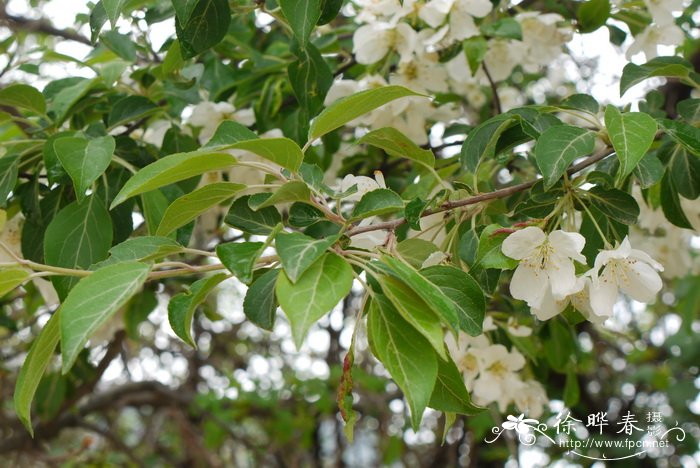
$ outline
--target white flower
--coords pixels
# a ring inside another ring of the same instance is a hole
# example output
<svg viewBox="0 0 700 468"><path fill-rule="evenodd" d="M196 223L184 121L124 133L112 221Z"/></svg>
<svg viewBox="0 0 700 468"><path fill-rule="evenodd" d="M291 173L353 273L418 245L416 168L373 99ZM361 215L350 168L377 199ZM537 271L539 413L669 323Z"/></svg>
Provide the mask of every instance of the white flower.
<svg viewBox="0 0 700 468"><path fill-rule="evenodd" d="M365 176L357 176L349 174L344 177L340 183L339 190L342 194L343 193L349 190L354 186L358 189L353 193L345 197L344 200L349 201L358 201L368 192L382 188L386 188L385 180L381 171L374 171L375 179Z"/></svg>
<svg viewBox="0 0 700 468"><path fill-rule="evenodd" d="M189 125L196 127L201 127L200 136L200 140L208 140L214 133L221 122L225 120L232 120L246 126L252 126L255 122L254 110L250 109L244 109L238 110L231 104L227 102L216 102L204 101L197 104L193 109L188 121Z"/></svg>
<svg viewBox="0 0 700 468"><path fill-rule="evenodd" d="M524 46L521 42L502 39L489 40L488 49L484 57L484 61L493 80L497 82L502 81L508 78L516 65L526 56L526 51Z"/></svg>
<svg viewBox="0 0 700 468"><path fill-rule="evenodd" d="M487 0L431 0L422 7L419 13L420 18L433 28L436 28L444 23L449 14L449 38L451 41L456 40L461 40L478 34L479 30L474 21L473 17L482 17L487 15L492 10L493 6L491 2Z"/></svg>
<svg viewBox="0 0 700 468"><path fill-rule="evenodd" d="M540 320L548 320L564 311L569 304L575 308L587 319L595 323L601 323L605 321L606 317L601 318L593 313L590 304L590 287L591 281L589 277L583 276L576 278L577 283L576 288L577 292L573 293L561 300L554 299L550 291L548 292L539 307L532 307L531 312Z"/></svg>
<svg viewBox="0 0 700 468"><path fill-rule="evenodd" d="M360 22L374 22L381 18L390 18L391 21L395 22L409 14L413 11L415 0L404 0L403 5L397 0L353 0L361 9L356 18Z"/></svg>
<svg viewBox="0 0 700 468"><path fill-rule="evenodd" d="M538 309L550 298L559 301L580 290L580 284L576 278L573 260L585 263L585 257L580 253L584 246L586 240L580 234L557 230L547 235L539 228L532 226L515 232L506 238L502 245L502 250L505 255L520 261L513 275L510 286L511 295L515 298L525 300L531 308Z"/></svg>
<svg viewBox="0 0 700 468"><path fill-rule="evenodd" d="M590 302L593 313L600 317L610 317L619 292L623 292L635 300L646 303L653 302L656 295L662 288L662 281L657 271L663 271L663 267L643 251L632 248L627 236L617 249L610 250L604 250L599 253L595 260L594 268L587 273L592 276L590 291Z"/></svg>
<svg viewBox="0 0 700 468"><path fill-rule="evenodd" d="M520 337L526 337L532 335L532 328L528 327L529 326L522 325L517 322L514 317L509 317L506 328L508 333L513 336Z"/></svg>
<svg viewBox="0 0 700 468"><path fill-rule="evenodd" d="M517 350L513 349L509 352L505 346L498 344L483 348L478 348L473 351L479 359L478 363L480 370L478 378L474 381L473 392L477 404L486 405L497 401L500 411L505 411L512 400L512 392L523 385L516 372L522 369L525 364L525 359Z"/></svg>
<svg viewBox="0 0 700 468"><path fill-rule="evenodd" d="M477 350L478 349L486 348L491 345L484 334L474 337L470 336L463 332L460 332L458 341L456 343L452 334L448 334L446 338L446 344L449 352L458 369L462 373L465 385L469 389L471 389L473 381L479 373L481 368Z"/></svg>
<svg viewBox="0 0 700 468"><path fill-rule="evenodd" d="M562 46L572 38L573 30L568 23L561 27L557 24L565 22L563 17L555 13L542 14L538 12L526 12L516 16L522 27L523 39L521 43L525 49L525 55L518 61L527 72L537 72L541 66L549 65L562 54Z"/></svg>
<svg viewBox="0 0 700 468"><path fill-rule="evenodd" d="M626 53L626 57L628 60L638 53L643 53L648 61L654 58L658 55L658 45L678 45L682 44L685 38L684 31L672 22L667 24L661 25L652 24L645 28L639 35L635 36L635 41L629 48Z"/></svg>
<svg viewBox="0 0 700 468"><path fill-rule="evenodd" d="M444 92L448 92L448 77L446 68L439 61L438 53L425 53L414 54L412 59L399 63L396 73L389 78L392 85L399 85L420 93L427 93L427 91Z"/></svg>
<svg viewBox="0 0 700 468"><path fill-rule="evenodd" d="M394 25L387 23L371 23L360 27L356 30L353 36L353 53L358 63L367 65L375 63L382 59L391 50L395 50L399 53L401 61L408 60L415 49L417 45L417 33L407 23L401 23Z"/></svg>
<svg viewBox="0 0 700 468"><path fill-rule="evenodd" d="M675 22L673 12L679 12L683 10L685 1L683 0L644 0L644 3L652 17L654 22L658 25L664 25Z"/></svg>
<svg viewBox="0 0 700 468"><path fill-rule="evenodd" d="M513 395L514 402L518 409L526 413L533 418L539 418L543 413L544 406L549 402L544 388L541 383L535 380L527 380Z"/></svg>

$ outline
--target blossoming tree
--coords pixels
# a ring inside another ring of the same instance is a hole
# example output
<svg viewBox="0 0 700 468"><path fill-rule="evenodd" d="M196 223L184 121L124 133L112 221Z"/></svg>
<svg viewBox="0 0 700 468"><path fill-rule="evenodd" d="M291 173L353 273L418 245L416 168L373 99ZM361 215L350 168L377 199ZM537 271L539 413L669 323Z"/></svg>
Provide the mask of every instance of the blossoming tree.
<svg viewBox="0 0 700 468"><path fill-rule="evenodd" d="M80 13L75 29L59 29L35 7L22 16L1 3L3 85L0 91L0 278L3 399L5 403L0 451L33 457L70 427L93 433L113 447L115 463L276 464L350 463L471 464L520 456L511 439L484 446L484 433L507 419L520 433L566 408L578 414L662 409L669 425L697 414L697 340L700 303L697 254L700 225L700 90L697 1L315 0L100 0ZM69 456L95 456L105 450L89 440L78 447L66 441ZM174 428L152 426L157 413L173 414ZM698 442L652 456L694 454ZM616 58L617 71L600 66L602 50ZM130 417L125 407L153 408ZM133 432L149 434L155 445L133 437ZM543 447L554 459L564 455L555 447ZM301 361L323 364L310 373Z"/></svg>

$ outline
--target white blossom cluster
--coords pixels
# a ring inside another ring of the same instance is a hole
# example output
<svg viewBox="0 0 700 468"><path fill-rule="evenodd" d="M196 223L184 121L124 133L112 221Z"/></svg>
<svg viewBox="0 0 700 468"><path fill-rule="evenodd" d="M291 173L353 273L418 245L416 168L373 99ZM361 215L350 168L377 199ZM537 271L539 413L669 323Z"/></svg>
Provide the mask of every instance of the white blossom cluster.
<svg viewBox="0 0 700 468"><path fill-rule="evenodd" d="M477 110L486 103L484 89L489 83L482 67L474 76L470 71L465 54L461 52L445 63L439 61L440 52L460 41L481 34L477 22L491 13L493 6L489 0L431 0L427 1L405 0L402 7L397 0L354 0L357 11L356 20L360 25L353 35L353 52L357 62L368 66L368 74L359 80L341 79L334 83L326 98L326 105L338 99L360 91L389 84L402 86L424 94L453 93L462 97L469 110ZM483 62L495 82L501 82L509 77L518 64L527 72L536 72L561 55L563 45L571 39L572 27L558 14L541 14L533 12L519 14L514 17L522 29L523 40L492 38L488 40L487 49ZM426 144L428 140L427 128L430 122L439 121L445 122L462 117L465 111L452 103L438 106L424 98L416 97L396 101L354 121L350 125L376 128L392 126L403 132L418 144ZM504 110L519 104L520 93L503 86L499 91Z"/></svg>
<svg viewBox="0 0 700 468"><path fill-rule="evenodd" d="M675 22L675 17L681 13L688 2L685 0L644 0L643 2L652 18L652 23L645 27L643 31L634 37L634 41L627 51L626 56L628 60L638 53L643 53L648 61L658 56L658 46L663 45L670 46L681 45L685 39L685 35L683 31ZM619 0L615 3L624 3Z"/></svg>
<svg viewBox="0 0 700 468"><path fill-rule="evenodd" d="M526 362L524 356L514 348L509 351L503 344L492 344L485 334L473 337L461 332L457 340L450 334L446 340L449 352L462 375L466 386L476 404L483 406L496 402L500 411L505 412L510 404L514 403L518 410L532 417L537 418L542 415L548 400L544 387L536 380L523 378L523 372ZM522 336L532 332L528 327L513 328L513 333ZM493 322L488 315L484 323L484 331L487 332L495 329ZM512 327L507 327L510 333Z"/></svg>
<svg viewBox="0 0 700 468"><path fill-rule="evenodd" d="M548 234L538 227L530 226L512 233L503 241L502 250L506 256L520 261L513 275L510 285L510 292L514 298L526 301L534 315L541 320L547 320L562 312L570 303L588 319L595 322L601 322L612 316L620 291L638 302L652 303L662 287L662 281L659 272L664 270L663 266L643 251L632 248L627 236L616 248L601 250L596 257L593 268L577 277L574 260L585 266L586 259L581 253L585 244L585 238L578 233L556 230Z"/></svg>

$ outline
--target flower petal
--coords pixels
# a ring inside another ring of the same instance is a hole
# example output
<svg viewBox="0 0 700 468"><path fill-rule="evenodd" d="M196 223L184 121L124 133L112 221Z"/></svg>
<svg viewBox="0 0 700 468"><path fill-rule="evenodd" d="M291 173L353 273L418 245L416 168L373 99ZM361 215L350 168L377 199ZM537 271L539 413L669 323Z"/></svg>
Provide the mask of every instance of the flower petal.
<svg viewBox="0 0 700 468"><path fill-rule="evenodd" d="M530 307L540 307L542 301L546 290L550 287L548 278L544 271L536 267L534 268L522 262L516 269L511 280L510 287L510 292L512 297L526 301Z"/></svg>
<svg viewBox="0 0 700 468"><path fill-rule="evenodd" d="M561 313L565 309L569 302L568 298L557 302L552 295L550 290L547 290L539 308L532 307L531 311L538 319L543 321L548 320Z"/></svg>
<svg viewBox="0 0 700 468"><path fill-rule="evenodd" d="M608 271L604 271L602 277L592 281L590 288L590 302L591 308L594 314L600 317L611 317L613 313L613 307L618 297L618 288Z"/></svg>
<svg viewBox="0 0 700 468"><path fill-rule="evenodd" d="M649 303L654 301L657 293L662 289L662 281L658 273L648 264L640 261L635 261L630 267L625 269L625 273L627 274L626 281L621 281L620 284L622 291L634 299L641 302Z"/></svg>
<svg viewBox="0 0 700 468"><path fill-rule="evenodd" d="M581 234L574 232L568 232L561 230L557 230L550 233L548 238L550 243L558 253L583 263L587 262L585 258L581 253L581 252L585 245L585 239Z"/></svg>
<svg viewBox="0 0 700 468"><path fill-rule="evenodd" d="M577 281L574 264L569 258L562 256L556 252L551 254L545 266L551 285L551 291L553 298L560 301L569 295L577 292L581 290L583 285Z"/></svg>
<svg viewBox="0 0 700 468"><path fill-rule="evenodd" d="M511 258L519 260L529 257L534 253L535 249L542 245L546 239L545 233L539 227L530 226L511 234L503 241L502 248L503 254Z"/></svg>

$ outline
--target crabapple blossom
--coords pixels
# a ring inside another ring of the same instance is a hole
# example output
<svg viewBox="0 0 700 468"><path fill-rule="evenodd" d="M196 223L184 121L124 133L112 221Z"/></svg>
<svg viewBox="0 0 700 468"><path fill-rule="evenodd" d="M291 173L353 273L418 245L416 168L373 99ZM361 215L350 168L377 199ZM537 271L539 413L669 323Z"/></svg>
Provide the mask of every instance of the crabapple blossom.
<svg viewBox="0 0 700 468"><path fill-rule="evenodd" d="M374 174L375 178L364 176L357 176L350 174L346 175L339 184L339 191L343 193L349 190L354 186L356 186L356 192L353 193L344 197L344 201L350 201L357 202L368 192L382 188L386 188L385 180L381 171L375 171Z"/></svg>
<svg viewBox="0 0 700 468"><path fill-rule="evenodd" d="M613 311L613 307L618 297L619 292L623 292L635 300L646 303L653 302L657 293L661 290L663 283L657 271L663 271L663 266L654 260L645 252L632 248L629 240L627 236L617 248L599 252L595 260L594 268L586 274L592 276L590 290L590 302L593 313L600 317L610 317Z"/></svg>
<svg viewBox="0 0 700 468"><path fill-rule="evenodd" d="M506 256L520 261L513 275L510 285L510 292L514 298L525 300L532 309L537 310L552 300L561 301L569 295L579 291L582 286L577 280L575 274L574 259L585 264L585 258L581 253L586 240L580 234L558 230L547 235L538 227L531 226L515 232L506 238L502 245L502 251Z"/></svg>
<svg viewBox="0 0 700 468"><path fill-rule="evenodd" d="M358 63L367 65L375 63L384 58L390 50L396 50L399 54L401 61L409 60L417 44L417 32L407 24L402 22L395 25L388 23L372 23L361 26L355 32L353 36L353 52Z"/></svg>

